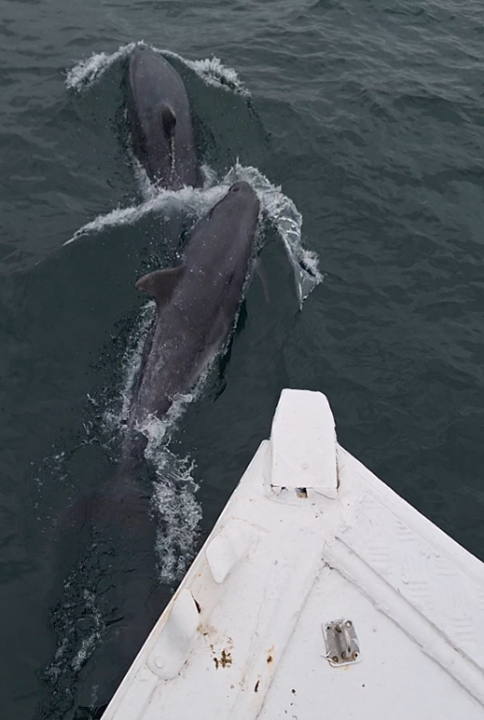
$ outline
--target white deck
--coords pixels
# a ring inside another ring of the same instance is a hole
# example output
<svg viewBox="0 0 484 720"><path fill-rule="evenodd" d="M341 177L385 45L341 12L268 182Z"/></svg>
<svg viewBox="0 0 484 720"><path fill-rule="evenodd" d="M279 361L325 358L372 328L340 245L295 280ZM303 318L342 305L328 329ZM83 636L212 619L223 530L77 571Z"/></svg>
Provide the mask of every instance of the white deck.
<svg viewBox="0 0 484 720"><path fill-rule="evenodd" d="M111 702L102 720L294 720L316 720L351 717L367 720L484 720L484 565L418 513L336 443L333 418L324 394L287 390L283 392L273 421L271 440L263 442L205 544ZM352 621L359 644L358 662L333 667L327 658L322 626L342 618Z"/></svg>

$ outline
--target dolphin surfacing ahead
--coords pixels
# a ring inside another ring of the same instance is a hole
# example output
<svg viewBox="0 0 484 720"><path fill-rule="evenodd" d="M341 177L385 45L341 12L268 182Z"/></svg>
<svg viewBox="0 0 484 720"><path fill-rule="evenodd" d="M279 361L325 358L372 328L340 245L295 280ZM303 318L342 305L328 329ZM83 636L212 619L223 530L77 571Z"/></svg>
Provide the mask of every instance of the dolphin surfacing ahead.
<svg viewBox="0 0 484 720"><path fill-rule="evenodd" d="M199 185L199 171L191 119L189 102L183 82L178 73L162 56L145 46L139 46L134 49L129 58L127 77L127 110L133 145L135 154L145 169L150 179L165 188L177 190L186 185L195 186Z"/></svg>
<svg viewBox="0 0 484 720"><path fill-rule="evenodd" d="M175 396L190 389L227 339L234 325L250 265L259 211L259 202L254 191L247 182L236 182L228 192L194 227L183 253L182 264L171 269L157 270L142 277L135 285L153 296L157 306L155 319L144 348L141 366L134 388L128 427L130 436L151 416L162 417L169 409Z"/></svg>

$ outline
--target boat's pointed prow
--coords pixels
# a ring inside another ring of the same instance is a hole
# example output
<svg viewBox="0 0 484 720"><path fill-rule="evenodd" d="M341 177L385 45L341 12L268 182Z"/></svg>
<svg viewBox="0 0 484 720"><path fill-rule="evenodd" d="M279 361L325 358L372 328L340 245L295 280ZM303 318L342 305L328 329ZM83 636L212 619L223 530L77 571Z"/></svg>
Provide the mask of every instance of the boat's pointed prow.
<svg viewBox="0 0 484 720"><path fill-rule="evenodd" d="M263 441L211 533L104 714L104 720L214 720L271 720L284 717L305 719L344 716L377 720L484 719L484 566L399 497L337 443L333 417L324 394L285 389L275 413L270 441Z"/></svg>

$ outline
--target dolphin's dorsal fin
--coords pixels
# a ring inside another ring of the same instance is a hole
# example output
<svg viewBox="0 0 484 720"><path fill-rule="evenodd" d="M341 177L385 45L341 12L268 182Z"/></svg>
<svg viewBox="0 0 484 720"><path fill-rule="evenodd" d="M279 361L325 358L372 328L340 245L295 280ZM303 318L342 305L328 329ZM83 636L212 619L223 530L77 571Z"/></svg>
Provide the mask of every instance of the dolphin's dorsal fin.
<svg viewBox="0 0 484 720"><path fill-rule="evenodd" d="M167 139L170 140L172 137L176 124L176 116L172 108L168 105L164 104L161 109L160 116L164 133Z"/></svg>
<svg viewBox="0 0 484 720"><path fill-rule="evenodd" d="M168 269L154 271L145 275L138 280L136 284L136 288L144 291L153 296L159 309L169 302L178 283L184 275L185 266L183 265L177 267Z"/></svg>

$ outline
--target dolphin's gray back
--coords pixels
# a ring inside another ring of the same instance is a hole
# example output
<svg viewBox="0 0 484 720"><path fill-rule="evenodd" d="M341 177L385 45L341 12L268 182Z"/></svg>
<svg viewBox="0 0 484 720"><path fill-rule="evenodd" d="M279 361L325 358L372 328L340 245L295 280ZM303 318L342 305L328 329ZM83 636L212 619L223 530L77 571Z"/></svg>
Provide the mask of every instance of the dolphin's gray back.
<svg viewBox="0 0 484 720"><path fill-rule="evenodd" d="M208 364L230 335L242 297L252 255L259 205L256 195L247 183L236 183L227 194L194 228L184 252L182 268L152 273L139 281L138 286L154 295L157 302L157 312L151 338L147 345L132 405L131 428L151 414L161 418L167 411L177 394L185 392L192 387Z"/></svg>
<svg viewBox="0 0 484 720"><path fill-rule="evenodd" d="M134 151L145 168L151 180L156 181L168 188L178 189L185 185L196 186L199 182L199 174L197 156L193 133L189 102L184 85L178 73L163 57L149 48L142 46L134 49L128 61L127 94L127 108L133 142Z"/></svg>

